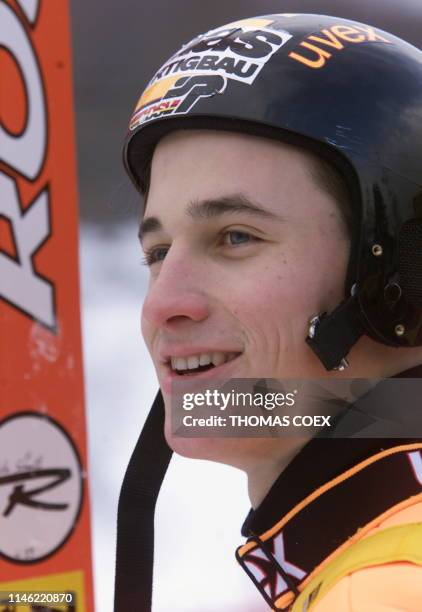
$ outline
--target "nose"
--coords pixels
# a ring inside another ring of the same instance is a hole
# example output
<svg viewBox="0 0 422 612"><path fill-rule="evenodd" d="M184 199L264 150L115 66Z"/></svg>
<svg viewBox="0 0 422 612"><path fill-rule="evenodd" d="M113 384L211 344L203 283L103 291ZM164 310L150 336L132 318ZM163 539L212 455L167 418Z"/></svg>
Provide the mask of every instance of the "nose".
<svg viewBox="0 0 422 612"><path fill-rule="evenodd" d="M169 251L162 264L158 276L151 283L143 307L142 316L145 321L159 328L173 328L192 322L199 322L206 319L210 313L209 299L204 283L206 279L205 271L199 262L186 263L187 258L172 257Z"/></svg>

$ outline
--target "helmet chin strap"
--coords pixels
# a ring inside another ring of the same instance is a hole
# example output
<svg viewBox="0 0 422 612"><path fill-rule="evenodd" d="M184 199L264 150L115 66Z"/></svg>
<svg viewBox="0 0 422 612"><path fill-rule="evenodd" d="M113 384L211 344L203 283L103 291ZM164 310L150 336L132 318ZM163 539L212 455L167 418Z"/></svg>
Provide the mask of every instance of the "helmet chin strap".
<svg viewBox="0 0 422 612"><path fill-rule="evenodd" d="M310 321L309 333L306 341L328 371L335 370L342 371L349 365L346 357L348 353L361 336L365 334L365 330L359 315L359 308L356 296L352 296L342 302L331 314L323 313L314 317Z"/></svg>
<svg viewBox="0 0 422 612"><path fill-rule="evenodd" d="M118 508L116 567L114 612L150 612L152 604L152 590L154 547L154 515L157 498L172 455L164 436L164 404L161 392L158 392L130 460L121 489Z"/></svg>

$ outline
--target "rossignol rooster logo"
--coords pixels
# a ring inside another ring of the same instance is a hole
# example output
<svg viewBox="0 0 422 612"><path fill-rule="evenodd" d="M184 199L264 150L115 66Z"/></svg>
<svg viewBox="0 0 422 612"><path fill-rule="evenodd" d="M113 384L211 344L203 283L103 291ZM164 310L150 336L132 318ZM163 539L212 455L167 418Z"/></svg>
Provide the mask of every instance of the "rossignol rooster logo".
<svg viewBox="0 0 422 612"><path fill-rule="evenodd" d="M195 39L186 45L166 62L155 75L139 100L130 123L130 131L151 119L170 114L183 114L188 112L196 103L201 98L223 93L231 80L251 85L273 54L291 39L292 35L284 30L275 29L274 19L257 18L236 22L209 32Z"/></svg>
<svg viewBox="0 0 422 612"><path fill-rule="evenodd" d="M62 547L74 529L79 516L83 494L83 483L80 459L75 446L68 433L54 419L35 412L23 412L14 414L0 422L0 559L4 558L13 563L26 564L42 560L54 553Z"/></svg>

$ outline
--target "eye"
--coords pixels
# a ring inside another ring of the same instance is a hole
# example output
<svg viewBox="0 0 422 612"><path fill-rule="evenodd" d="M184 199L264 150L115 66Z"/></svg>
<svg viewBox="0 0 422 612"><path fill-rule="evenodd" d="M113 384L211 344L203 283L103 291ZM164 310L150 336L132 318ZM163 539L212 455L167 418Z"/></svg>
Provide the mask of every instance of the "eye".
<svg viewBox="0 0 422 612"><path fill-rule="evenodd" d="M238 230L231 230L224 233L223 238L223 243L228 246L237 246L250 243L259 239L247 232Z"/></svg>
<svg viewBox="0 0 422 612"><path fill-rule="evenodd" d="M144 250L144 258L142 259L142 263L150 267L154 264L163 261L170 247L164 246L158 246Z"/></svg>

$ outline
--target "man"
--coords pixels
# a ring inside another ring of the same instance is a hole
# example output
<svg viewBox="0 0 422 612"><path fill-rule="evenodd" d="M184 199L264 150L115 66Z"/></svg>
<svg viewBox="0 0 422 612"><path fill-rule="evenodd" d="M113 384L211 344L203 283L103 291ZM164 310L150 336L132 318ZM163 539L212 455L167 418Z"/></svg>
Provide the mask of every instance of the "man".
<svg viewBox="0 0 422 612"><path fill-rule="evenodd" d="M362 24L318 15L271 15L236 22L202 35L181 49L156 73L134 110L124 156L128 173L146 199L139 232L151 280L142 315L142 331L156 368L161 389L130 464L120 500L116 585L116 611L151 609L153 518L156 497L173 449L183 455L228 463L247 472L252 510L242 530L249 541L238 549L237 558L273 610L341 610L422 609L422 442L391 430L381 439L327 440L320 438L268 438L180 437L172 429L173 392L220 378L383 378L415 375L422 361L422 159L419 147L422 130L422 53L391 35ZM381 405L396 424L397 403L382 384L356 401L354 412L366 415L367 404ZM336 423L339 432L351 413L351 409ZM415 412L415 397L405 403Z"/></svg>

